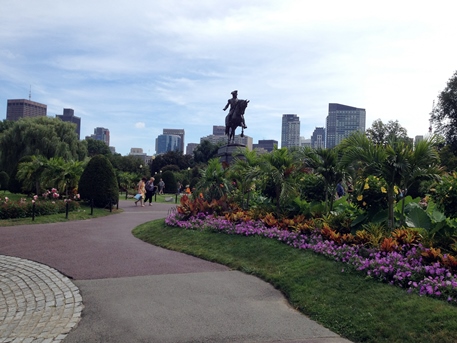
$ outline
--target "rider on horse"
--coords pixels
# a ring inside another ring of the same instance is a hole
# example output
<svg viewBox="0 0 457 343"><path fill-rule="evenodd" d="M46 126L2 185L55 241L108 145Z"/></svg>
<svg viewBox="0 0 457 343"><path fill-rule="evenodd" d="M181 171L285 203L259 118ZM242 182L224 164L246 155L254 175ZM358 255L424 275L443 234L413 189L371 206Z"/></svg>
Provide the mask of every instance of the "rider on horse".
<svg viewBox="0 0 457 343"><path fill-rule="evenodd" d="M230 110L228 116L229 121L233 119L233 115L235 111L236 106L238 102L238 98L237 97L238 92L239 91L235 90L231 92L232 96L232 98L228 100L227 104L226 105L223 109L225 111L230 105ZM241 114L241 125L243 129L246 129L247 127L245 123L244 114Z"/></svg>

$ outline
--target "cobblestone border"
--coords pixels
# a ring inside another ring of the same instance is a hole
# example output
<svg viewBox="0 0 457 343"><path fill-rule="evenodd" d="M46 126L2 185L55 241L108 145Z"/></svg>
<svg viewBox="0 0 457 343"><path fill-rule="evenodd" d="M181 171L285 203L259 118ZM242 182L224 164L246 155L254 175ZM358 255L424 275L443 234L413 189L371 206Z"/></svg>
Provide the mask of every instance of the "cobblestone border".
<svg viewBox="0 0 457 343"><path fill-rule="evenodd" d="M78 288L66 277L50 267L32 261L14 257L0 255L0 343L8 342L37 343L60 343L67 335L80 321L83 308L82 299Z"/></svg>

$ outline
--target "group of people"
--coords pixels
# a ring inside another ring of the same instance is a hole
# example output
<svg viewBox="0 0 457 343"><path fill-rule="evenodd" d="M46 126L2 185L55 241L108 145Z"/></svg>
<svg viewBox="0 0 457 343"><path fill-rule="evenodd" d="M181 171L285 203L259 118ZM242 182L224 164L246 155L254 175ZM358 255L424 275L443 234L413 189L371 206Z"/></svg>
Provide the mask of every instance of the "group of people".
<svg viewBox="0 0 457 343"><path fill-rule="evenodd" d="M135 196L136 201L135 202L135 206L138 206L138 201L143 208L149 199L149 206L152 206L152 198L156 192L158 187L158 194L164 194L163 192L165 188L165 183L161 178L157 186L154 185L155 178L151 177L148 181L146 177L144 177L137 183L137 193Z"/></svg>

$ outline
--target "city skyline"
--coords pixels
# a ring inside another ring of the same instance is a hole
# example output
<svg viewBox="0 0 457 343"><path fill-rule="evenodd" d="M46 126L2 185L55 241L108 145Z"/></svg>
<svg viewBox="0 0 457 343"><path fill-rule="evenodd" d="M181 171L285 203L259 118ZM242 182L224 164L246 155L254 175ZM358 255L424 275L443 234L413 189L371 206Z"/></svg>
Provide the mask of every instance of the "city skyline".
<svg viewBox="0 0 457 343"><path fill-rule="evenodd" d="M352 104L367 111L366 126L370 127L375 120L398 120L411 137L427 135L433 102L456 70L457 51L447 38L457 34L453 16L457 8L457 3L449 0L440 1L438 6L406 0L401 2L389 0L374 8L371 3L355 0L308 3L305 9L301 0L254 0L194 3L176 0L134 1L118 0L115 7L106 0L94 1L82 0L75 3L25 0L21 2L10 1L3 4L0 18L5 28L0 36L0 110L5 116L7 99L28 98L31 90L31 100L48 105L48 115L61 114L63 108L71 108L82 121L81 138L90 135L94 127L109 127L111 143L121 155L127 155L131 146L141 146L146 152L155 150L155 140L164 128L185 129L185 143L199 142L199 138L210 133L213 125L223 125L226 112L222 111L233 90L238 90L238 98L251 100L245 114L247 127L244 133L257 140L281 140L281 116L285 113L296 113L301 119L301 135L309 139L316 127L325 126L328 103Z"/></svg>

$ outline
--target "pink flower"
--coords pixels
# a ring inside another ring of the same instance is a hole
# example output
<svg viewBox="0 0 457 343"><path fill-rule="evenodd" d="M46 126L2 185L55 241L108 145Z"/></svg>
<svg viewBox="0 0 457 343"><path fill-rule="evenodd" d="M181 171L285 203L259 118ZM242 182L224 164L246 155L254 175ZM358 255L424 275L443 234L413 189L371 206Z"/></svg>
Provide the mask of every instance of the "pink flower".
<svg viewBox="0 0 457 343"><path fill-rule="evenodd" d="M38 197L37 195L34 195L33 198L34 201L36 201Z"/></svg>
<svg viewBox="0 0 457 343"><path fill-rule="evenodd" d="M10 199L8 197L5 197L5 202L6 202Z"/></svg>

